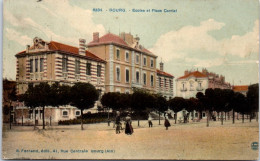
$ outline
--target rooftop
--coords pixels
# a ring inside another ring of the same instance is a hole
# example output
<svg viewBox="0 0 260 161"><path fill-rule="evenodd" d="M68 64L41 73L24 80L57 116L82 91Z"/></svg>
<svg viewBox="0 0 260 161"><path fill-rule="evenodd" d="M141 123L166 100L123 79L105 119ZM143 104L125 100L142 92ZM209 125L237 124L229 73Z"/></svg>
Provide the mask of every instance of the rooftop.
<svg viewBox="0 0 260 161"><path fill-rule="evenodd" d="M184 79L190 77L201 78L205 78L203 77L207 78L207 75L204 74L198 71L193 71L195 72L191 72L185 75L178 78L179 79Z"/></svg>
<svg viewBox="0 0 260 161"><path fill-rule="evenodd" d="M79 48L72 46L68 45L53 41L51 41L46 45L48 45L48 49L51 51L61 51L69 53L73 55L79 55ZM86 50L86 55L85 53L86 58L92 59L98 61L105 62L104 60L98 57L92 53ZM17 55L21 54L25 54L26 52L27 51L22 51L16 54L19 54Z"/></svg>
<svg viewBox="0 0 260 161"><path fill-rule="evenodd" d="M232 90L233 88L233 91L238 92L244 91L248 91L248 85L241 85L237 86L233 86Z"/></svg>
<svg viewBox="0 0 260 161"><path fill-rule="evenodd" d="M162 75L168 77L174 77L174 76L166 72L162 71L158 69L156 69L157 74Z"/></svg>

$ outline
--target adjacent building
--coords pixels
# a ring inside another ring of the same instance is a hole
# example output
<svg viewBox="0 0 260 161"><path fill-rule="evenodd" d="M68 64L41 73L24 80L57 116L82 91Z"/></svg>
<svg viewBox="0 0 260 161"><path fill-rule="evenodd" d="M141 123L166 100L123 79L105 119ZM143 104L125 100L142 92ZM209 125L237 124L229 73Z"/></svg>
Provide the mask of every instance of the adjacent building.
<svg viewBox="0 0 260 161"><path fill-rule="evenodd" d="M168 100L172 98L173 98L173 82L174 76L166 72L164 72L164 66L163 62L160 62L160 69L157 69L157 89L156 87L157 93L158 93L165 97Z"/></svg>
<svg viewBox="0 0 260 161"><path fill-rule="evenodd" d="M20 94L24 93L27 89L29 83L38 84L42 82L47 82L51 84L55 82L59 82L62 84L72 85L77 82L87 82L92 84L99 90L100 94L104 93L105 89L105 71L106 61L86 50L85 45L85 40L80 38L79 43L79 48L57 42L53 41L47 42L37 37L33 39L33 45L31 46L28 45L25 51L20 52L16 54L17 62L17 73L16 77L17 87L17 93ZM75 118L76 116L80 116L80 110L78 110L74 107L70 106L66 106L58 108L47 107L46 110L45 117L49 118L54 122L58 122L58 120L63 120ZM22 104L17 109L17 118L18 120L25 116L24 113L29 116L23 121L29 123L33 121L36 116L38 122L40 123L42 116L42 112L41 107L33 111L31 110L27 111Z"/></svg>
<svg viewBox="0 0 260 161"><path fill-rule="evenodd" d="M212 72L208 72L208 70L204 68L203 68L201 72L197 70L192 70L188 71L188 70L185 71L183 76L179 77L176 81L176 96L178 97L182 97L186 99L192 98L192 97L196 98L196 94L199 92L205 93L205 90L209 88L216 89L214 88L227 89L232 89L232 88L230 84L231 83L225 82L225 77L221 75ZM182 117L188 112L184 110L183 110L178 114L180 119L184 118ZM200 117L198 113L195 111L189 115L193 114L195 115L188 118L196 118ZM206 112L204 111L203 110L201 118L206 118Z"/></svg>
<svg viewBox="0 0 260 161"><path fill-rule="evenodd" d="M232 86L232 90L235 92L239 92L246 96L248 91L248 85L235 85L237 86Z"/></svg>
<svg viewBox="0 0 260 161"><path fill-rule="evenodd" d="M204 93L207 88L211 88L213 89L217 88L224 89L230 89L232 88L230 84L231 83L225 82L225 77L221 75L212 72L208 72L208 70L204 68L203 70L202 68L202 72L193 70L189 71L187 70L185 71L183 76L179 77L176 81L176 96L185 98L189 98L193 97L195 98L197 93L200 92Z"/></svg>
<svg viewBox="0 0 260 161"><path fill-rule="evenodd" d="M111 92L132 93L134 88L140 88L148 90L152 92L156 92L156 72L157 74L156 65L156 60L157 56L145 48L139 43L140 39L138 36L135 37L129 33L121 33L119 36L111 33L108 33L101 37L100 37L98 32L93 33L93 40L86 45L88 50L106 61L105 76L105 92Z"/></svg>

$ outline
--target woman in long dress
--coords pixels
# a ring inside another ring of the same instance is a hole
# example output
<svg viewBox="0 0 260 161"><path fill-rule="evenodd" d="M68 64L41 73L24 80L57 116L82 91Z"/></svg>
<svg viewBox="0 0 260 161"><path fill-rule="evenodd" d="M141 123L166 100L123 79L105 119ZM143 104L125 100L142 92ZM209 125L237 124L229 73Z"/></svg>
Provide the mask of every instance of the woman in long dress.
<svg viewBox="0 0 260 161"><path fill-rule="evenodd" d="M131 123L132 123L131 118L129 113L125 119L126 123L125 132L125 134L130 135L133 133L133 129Z"/></svg>
<svg viewBox="0 0 260 161"><path fill-rule="evenodd" d="M167 131L169 129L167 128L171 126L171 125L168 118L168 114L166 112L165 116L165 120L164 124L166 128Z"/></svg>

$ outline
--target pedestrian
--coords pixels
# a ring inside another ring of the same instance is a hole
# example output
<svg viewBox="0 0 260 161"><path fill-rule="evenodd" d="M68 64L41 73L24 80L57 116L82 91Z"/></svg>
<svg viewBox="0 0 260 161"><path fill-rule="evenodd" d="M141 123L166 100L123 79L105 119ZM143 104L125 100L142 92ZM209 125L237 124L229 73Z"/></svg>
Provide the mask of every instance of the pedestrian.
<svg viewBox="0 0 260 161"><path fill-rule="evenodd" d="M115 120L116 128L116 134L119 134L120 132L121 126L120 117L120 113L118 110L116 113L116 122Z"/></svg>
<svg viewBox="0 0 260 161"><path fill-rule="evenodd" d="M153 126L152 122L152 118L150 114L149 115L148 120L149 128Z"/></svg>
<svg viewBox="0 0 260 161"><path fill-rule="evenodd" d="M169 126L170 127L171 126L168 118L168 114L166 112L165 116L165 120L164 124L166 128L167 131Z"/></svg>
<svg viewBox="0 0 260 161"><path fill-rule="evenodd" d="M129 113L125 119L126 124L125 129L125 134L130 135L133 133L133 129L131 123L132 123L131 118Z"/></svg>

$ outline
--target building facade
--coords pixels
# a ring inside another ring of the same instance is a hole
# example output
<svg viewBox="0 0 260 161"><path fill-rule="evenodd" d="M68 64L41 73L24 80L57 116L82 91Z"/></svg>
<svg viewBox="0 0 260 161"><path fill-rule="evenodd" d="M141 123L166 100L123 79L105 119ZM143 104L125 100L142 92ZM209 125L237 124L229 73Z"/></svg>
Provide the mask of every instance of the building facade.
<svg viewBox="0 0 260 161"><path fill-rule="evenodd" d="M106 61L105 80L105 92L111 92L132 93L134 88L142 88L148 90L152 92L156 92L156 60L157 56L152 53L139 44L140 37L134 37L129 33L121 33L120 36L110 33L108 33L101 37L99 37L99 33L93 33L93 41L87 44L88 50Z"/></svg>
<svg viewBox="0 0 260 161"><path fill-rule="evenodd" d="M50 84L57 82L61 84L72 85L77 82L83 82L90 83L95 86L97 90L99 90L100 94L104 93L105 89L105 66L106 62L85 49L85 40L80 38L79 43L79 48L53 41L47 42L41 39L36 37L33 41L33 46L27 46L26 50L16 54L17 62L17 73L16 77L17 87L17 93L20 94L24 93L28 88L28 83L38 84L42 82L46 82ZM59 120L63 120L75 118L75 117L81 115L80 110L78 110L74 107L70 106L66 106L58 108L47 107L45 117L50 117L55 123ZM21 116L20 112L24 113L28 113L28 119L33 120L35 116L39 121L39 124L42 117L42 111L40 108L33 111L24 111L28 108L26 108L22 105L17 108L17 116Z"/></svg>
<svg viewBox="0 0 260 161"><path fill-rule="evenodd" d="M157 69L157 87L156 89L158 94L160 94L166 98L168 100L172 98L173 98L173 82L174 76L168 73L164 72L164 67L163 67L164 65L161 61L160 64L160 69Z"/></svg>

